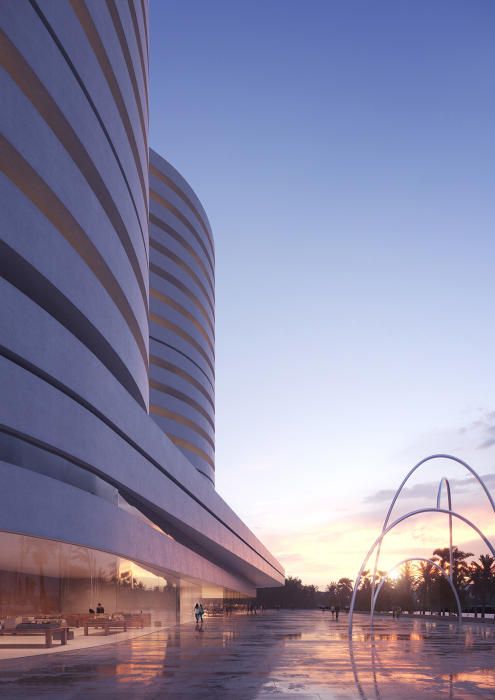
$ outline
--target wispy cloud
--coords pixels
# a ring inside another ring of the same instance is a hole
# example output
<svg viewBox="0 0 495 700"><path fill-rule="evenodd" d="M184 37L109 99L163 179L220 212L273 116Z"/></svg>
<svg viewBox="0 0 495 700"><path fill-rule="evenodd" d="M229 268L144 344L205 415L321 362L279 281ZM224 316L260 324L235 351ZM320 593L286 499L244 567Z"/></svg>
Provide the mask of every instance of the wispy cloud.
<svg viewBox="0 0 495 700"><path fill-rule="evenodd" d="M404 487L401 493L401 498L408 499L429 497L436 494L438 487L438 481L429 481ZM471 476L460 479L449 479L451 489L457 493L465 493L471 490L473 486L477 486L477 480ZM395 493L395 489L381 489L363 499L365 503L377 504L391 501ZM489 473L480 476L489 489L495 488L495 473Z"/></svg>
<svg viewBox="0 0 495 700"><path fill-rule="evenodd" d="M491 426L487 426L485 429L485 439L479 444L478 449L486 449L495 446L495 425Z"/></svg>
<svg viewBox="0 0 495 700"><path fill-rule="evenodd" d="M484 450L495 446L495 411L484 411L478 420L473 421L467 425L461 427L458 432L462 434L471 433L476 433L479 441L476 448Z"/></svg>
<svg viewBox="0 0 495 700"><path fill-rule="evenodd" d="M491 411L486 413L481 420L480 430L482 434L482 442L478 445L478 449L487 449L495 445L495 411Z"/></svg>

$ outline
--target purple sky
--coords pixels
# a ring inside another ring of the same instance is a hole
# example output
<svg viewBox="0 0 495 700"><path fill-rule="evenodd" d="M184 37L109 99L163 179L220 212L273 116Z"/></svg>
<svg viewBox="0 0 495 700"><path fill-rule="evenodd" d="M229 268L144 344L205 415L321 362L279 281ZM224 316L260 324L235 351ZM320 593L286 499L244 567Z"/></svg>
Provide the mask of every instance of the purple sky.
<svg viewBox="0 0 495 700"><path fill-rule="evenodd" d="M202 2L151 0L151 144L189 180L208 212L217 243L217 489L293 573L320 585L342 572L342 559L351 577L374 536L387 503L373 494L397 486L410 466L430 452L454 452L484 474L495 474L495 5L489 0L419 2L347 0ZM445 469L440 465L419 475L416 483L432 483ZM466 508L480 503L474 490L462 491ZM495 537L494 519L484 513L483 521ZM338 532L340 549L331 549Z"/></svg>

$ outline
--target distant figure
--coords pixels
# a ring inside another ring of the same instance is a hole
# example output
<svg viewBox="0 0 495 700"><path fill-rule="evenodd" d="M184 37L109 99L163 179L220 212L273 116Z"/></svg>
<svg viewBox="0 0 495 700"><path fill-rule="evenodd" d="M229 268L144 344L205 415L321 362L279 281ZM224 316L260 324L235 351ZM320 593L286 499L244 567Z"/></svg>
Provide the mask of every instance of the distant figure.
<svg viewBox="0 0 495 700"><path fill-rule="evenodd" d="M339 618L340 606L336 605L338 606L335 606L335 614L336 620L337 622Z"/></svg>
<svg viewBox="0 0 495 700"><path fill-rule="evenodd" d="M101 603L98 603L97 607L96 608L96 613L98 614L102 614L105 612L104 609L104 608Z"/></svg>
<svg viewBox="0 0 495 700"><path fill-rule="evenodd" d="M335 611L335 607L332 605L330 609L331 614L332 618L333 619L334 619Z"/></svg>
<svg viewBox="0 0 495 700"><path fill-rule="evenodd" d="M89 614L95 614L95 610L91 608L89 608Z"/></svg>
<svg viewBox="0 0 495 700"><path fill-rule="evenodd" d="M196 622L196 624L198 624L200 619L200 608L199 603L196 603L194 607L194 614Z"/></svg>
<svg viewBox="0 0 495 700"><path fill-rule="evenodd" d="M201 603L200 602L199 608L199 612L201 624L203 624L204 609Z"/></svg>

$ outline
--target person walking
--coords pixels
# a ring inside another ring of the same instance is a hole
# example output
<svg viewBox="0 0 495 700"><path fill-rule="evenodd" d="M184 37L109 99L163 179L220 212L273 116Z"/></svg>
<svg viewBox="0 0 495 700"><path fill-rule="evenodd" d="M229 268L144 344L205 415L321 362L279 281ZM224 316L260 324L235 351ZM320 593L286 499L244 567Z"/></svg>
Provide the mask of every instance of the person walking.
<svg viewBox="0 0 495 700"><path fill-rule="evenodd" d="M205 613L204 609L201 603L199 605L199 614L201 625L203 624L203 617Z"/></svg>
<svg viewBox="0 0 495 700"><path fill-rule="evenodd" d="M200 608L199 603L196 603L194 607L194 614L196 622L196 626L197 625L199 624L200 616Z"/></svg>

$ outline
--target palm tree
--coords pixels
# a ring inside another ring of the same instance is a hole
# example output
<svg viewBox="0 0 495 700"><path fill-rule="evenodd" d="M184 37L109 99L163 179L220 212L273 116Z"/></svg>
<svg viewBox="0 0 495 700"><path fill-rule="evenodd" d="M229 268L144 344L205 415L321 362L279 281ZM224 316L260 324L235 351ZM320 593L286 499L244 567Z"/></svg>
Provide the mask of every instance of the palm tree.
<svg viewBox="0 0 495 700"><path fill-rule="evenodd" d="M337 602L338 588L338 584L334 581L333 581L328 584L326 588L326 592L328 595L328 602L330 606L335 605Z"/></svg>
<svg viewBox="0 0 495 700"><path fill-rule="evenodd" d="M362 572L360 584L357 592L355 601L356 605L356 609L361 610L369 610L371 603L371 593L372 589L371 580L371 575L368 569Z"/></svg>
<svg viewBox="0 0 495 700"><path fill-rule="evenodd" d="M337 585L337 596L340 607L344 608L349 607L353 591L353 584L352 580L346 577L339 578Z"/></svg>
<svg viewBox="0 0 495 700"><path fill-rule="evenodd" d="M380 594L376 602L376 611L380 610L389 611L393 606L395 589L392 579L387 576L387 572L382 570L378 570L375 579L375 597L379 586L381 583Z"/></svg>
<svg viewBox="0 0 495 700"><path fill-rule="evenodd" d="M436 577L436 570L432 563L428 561L421 561L418 566L420 574L417 578L418 590L420 594L421 606L423 614L427 611L426 610L431 608L431 593Z"/></svg>
<svg viewBox="0 0 495 700"><path fill-rule="evenodd" d="M489 554L479 556L479 562L471 561L470 568L469 577L472 583L474 592L480 602L482 609L482 617L484 617L486 605L490 598L490 594L495 592L495 557Z"/></svg>
<svg viewBox="0 0 495 700"><path fill-rule="evenodd" d="M438 548L434 550L432 559L438 562L441 567L447 574L451 575L452 581L457 590L461 591L469 575L469 566L466 560L474 553L464 552L455 546L452 549L453 572L449 572L450 566L450 551L448 547L444 548Z"/></svg>
<svg viewBox="0 0 495 700"><path fill-rule="evenodd" d="M403 610L411 612L414 610L414 575L413 577L411 562L406 561L402 568L401 574L395 585L395 596Z"/></svg>
<svg viewBox="0 0 495 700"><path fill-rule="evenodd" d="M452 572L450 572L450 551L448 547L435 549L432 557L450 577L454 586L458 593L462 603L464 599L466 585L469 579L470 568L466 560L474 553L464 552L453 545L452 552ZM442 607L445 607L445 603L450 597L447 581L438 579L438 590Z"/></svg>
<svg viewBox="0 0 495 700"><path fill-rule="evenodd" d="M371 578L370 571L368 570L364 570L361 575L361 580L359 588L359 590L367 590L371 588Z"/></svg>
<svg viewBox="0 0 495 700"><path fill-rule="evenodd" d="M318 592L318 586L312 585L303 585L304 601L304 607L312 608L316 606L316 600Z"/></svg>

